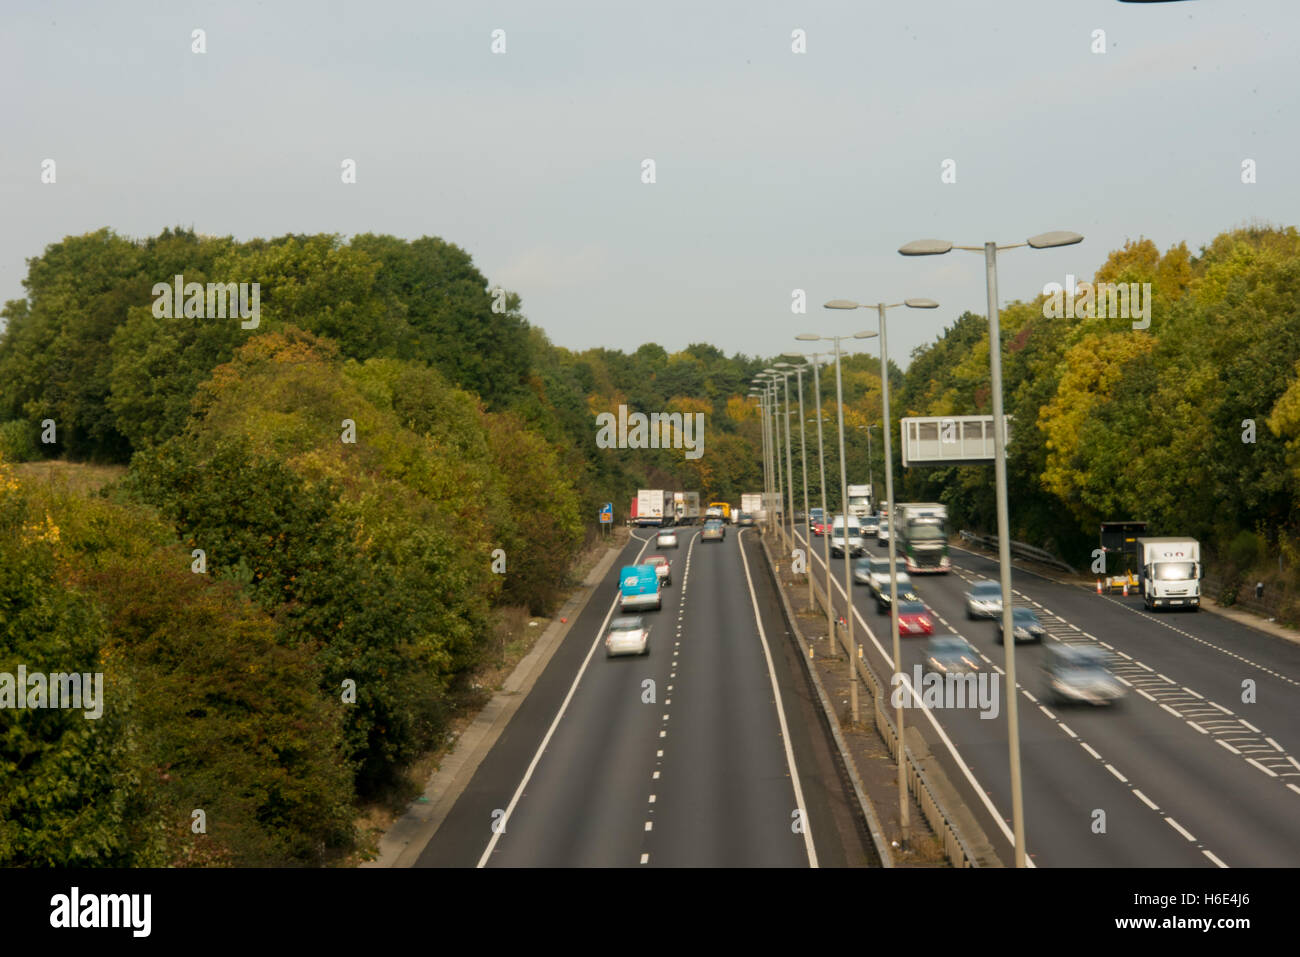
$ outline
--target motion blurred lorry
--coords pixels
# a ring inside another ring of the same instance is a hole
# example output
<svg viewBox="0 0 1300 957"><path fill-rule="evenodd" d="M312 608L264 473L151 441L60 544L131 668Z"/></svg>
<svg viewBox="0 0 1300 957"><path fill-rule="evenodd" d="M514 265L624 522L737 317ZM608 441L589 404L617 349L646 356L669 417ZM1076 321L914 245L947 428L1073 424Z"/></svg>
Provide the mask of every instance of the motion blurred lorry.
<svg viewBox="0 0 1300 957"><path fill-rule="evenodd" d="M1137 538L1138 554L1138 579L1145 609L1151 610L1163 607L1180 607L1199 608L1200 584L1203 574L1198 541L1190 538L1162 537Z"/></svg>
<svg viewBox="0 0 1300 957"><path fill-rule="evenodd" d="M944 505L937 503L900 503L895 506L892 524L893 532L896 536L897 548L906 562L908 573L947 573L951 570L947 535L947 511Z"/></svg>

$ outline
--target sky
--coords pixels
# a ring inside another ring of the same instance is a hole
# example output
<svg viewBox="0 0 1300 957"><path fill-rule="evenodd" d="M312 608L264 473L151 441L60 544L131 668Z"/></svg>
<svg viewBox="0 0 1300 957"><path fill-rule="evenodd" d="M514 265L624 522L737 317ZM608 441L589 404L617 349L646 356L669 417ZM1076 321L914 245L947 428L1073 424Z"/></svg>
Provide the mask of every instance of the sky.
<svg viewBox="0 0 1300 957"><path fill-rule="evenodd" d="M999 255L999 301L1030 300L1047 283L1090 277L1111 251L1141 237L1197 251L1221 231L1252 223L1294 225L1300 217L1300 60L1290 42L1300 25L1297 0L1210 0L1142 5L1102 0L879 2L273 2L5 3L0 11L0 120L0 300L22 298L27 259L63 237L105 228L139 239L173 225L243 239L298 233L437 235L466 249L489 281L520 293L526 318L565 348L714 345L726 352L770 356L797 348L796 333L845 334L875 327L875 315L823 310L834 297L873 302L932 297L939 310L890 312L888 353L900 365L965 311L987 311L983 257L971 252L905 260L896 249L914 239L1012 243L1051 229L1083 233L1082 244L1049 250L1015 249ZM341 163L356 161L356 183L342 183ZM44 160L55 160L55 183L41 182ZM1244 161L1254 160L1256 182L1242 183ZM206 53L193 52L194 30L203 29ZM807 313L793 312L797 289L806 295Z"/></svg>

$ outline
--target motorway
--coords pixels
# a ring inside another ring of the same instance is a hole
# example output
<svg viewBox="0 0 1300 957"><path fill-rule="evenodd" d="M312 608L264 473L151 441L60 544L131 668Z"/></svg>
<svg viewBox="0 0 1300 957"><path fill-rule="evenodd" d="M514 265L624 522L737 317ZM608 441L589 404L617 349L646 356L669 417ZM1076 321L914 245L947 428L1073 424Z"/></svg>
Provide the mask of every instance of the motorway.
<svg viewBox="0 0 1300 957"><path fill-rule="evenodd" d="M1016 647L1026 847L1033 866L1192 867L1293 866L1300 858L1300 646L1207 612L1144 612L1139 599L1104 596L1018 568L1013 572L1014 603L1035 608L1049 633L1044 642L1091 643L1106 651L1111 669L1129 685L1127 697L1112 709L1041 704L1043 648L1025 643ZM1011 860L1011 806L1006 705L992 718L981 718L977 709L905 709L905 720L920 729L1005 862ZM965 636L1001 675L1006 651L996 643L997 623L966 619L964 594L973 580L998 578L996 561L954 547L952 574L911 576L918 593L937 618L935 632ZM866 586L854 586L855 627L869 664L887 683L892 672L889 617L879 614ZM902 638L904 674L920 663L926 637ZM818 576L825 574L821 539L797 532ZM845 609L842 559L832 559L833 592L842 615ZM872 542L867 554L887 554Z"/></svg>
<svg viewBox="0 0 1300 957"><path fill-rule="evenodd" d="M655 549L653 529L636 530L521 705L417 860L416 866L665 866L809 867L870 865L869 844L842 790L840 772L785 626L755 529L729 528L723 542L701 542L698 528L681 528L679 549ZM664 553L673 563L673 582L665 588L663 610L643 613L652 626L649 656L606 659L603 646L604 627L617 612L618 570L641 555Z"/></svg>

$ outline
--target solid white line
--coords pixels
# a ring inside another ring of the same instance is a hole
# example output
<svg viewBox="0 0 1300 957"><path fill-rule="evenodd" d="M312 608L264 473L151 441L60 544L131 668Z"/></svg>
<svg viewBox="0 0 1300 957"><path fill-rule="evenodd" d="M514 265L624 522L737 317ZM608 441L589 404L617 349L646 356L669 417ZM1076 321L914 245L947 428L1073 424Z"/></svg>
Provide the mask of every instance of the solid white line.
<svg viewBox="0 0 1300 957"><path fill-rule="evenodd" d="M505 814L500 820L499 830L495 830L476 867L481 868L485 866L508 822L556 729L576 691L578 685L600 642L605 630L620 600L620 596L616 594L586 656L583 661L571 686L505 810ZM651 542L647 538L636 558L640 560Z"/></svg>
<svg viewBox="0 0 1300 957"><path fill-rule="evenodd" d="M766 637L748 564L741 542L743 533L749 529L742 529L735 538L744 568L759 636L763 648L774 697L797 808L807 808L793 754L779 686L775 675L773 662ZM811 832L811 824L805 812L803 834L810 867L819 867Z"/></svg>

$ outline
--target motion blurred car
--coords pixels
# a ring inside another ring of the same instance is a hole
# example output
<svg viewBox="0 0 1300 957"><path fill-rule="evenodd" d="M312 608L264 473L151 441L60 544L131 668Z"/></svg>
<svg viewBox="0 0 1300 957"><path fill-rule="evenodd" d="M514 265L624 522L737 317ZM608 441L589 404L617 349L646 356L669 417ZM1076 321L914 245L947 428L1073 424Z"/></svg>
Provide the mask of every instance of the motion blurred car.
<svg viewBox="0 0 1300 957"><path fill-rule="evenodd" d="M877 544L883 546L888 544L890 533L890 523L888 517L880 517L875 534Z"/></svg>
<svg viewBox="0 0 1300 957"><path fill-rule="evenodd" d="M863 557L856 560L853 565L853 579L855 584L871 585L872 562L875 560L870 557Z"/></svg>
<svg viewBox="0 0 1300 957"><path fill-rule="evenodd" d="M1000 583L992 580L981 580L974 583L971 588L966 594L966 607L968 619L987 618L996 618L1002 614L1002 596Z"/></svg>
<svg viewBox="0 0 1300 957"><path fill-rule="evenodd" d="M858 561L866 563L867 573L866 583L870 588L874 598L882 591L887 597L890 589L889 560L887 556L880 557L868 556ZM896 570L899 577L899 589L900 597L907 590L901 583L909 580L907 575L905 560L900 558L895 563Z"/></svg>
<svg viewBox="0 0 1300 957"><path fill-rule="evenodd" d="M927 672L952 673L975 673L981 671L980 656L965 638L951 634L932 637L927 645L924 657L924 667Z"/></svg>
<svg viewBox="0 0 1300 957"><path fill-rule="evenodd" d="M751 527L755 525L755 521L752 514L745 512L740 512L737 524L742 527Z"/></svg>
<svg viewBox="0 0 1300 957"><path fill-rule="evenodd" d="M647 558L644 563L655 567L657 576L661 585L666 587L672 585L671 570L671 563L665 556L659 555L655 555Z"/></svg>
<svg viewBox="0 0 1300 957"><path fill-rule="evenodd" d="M666 529L659 532L656 538L656 547L661 548L668 547L677 548L679 545L676 530Z"/></svg>
<svg viewBox="0 0 1300 957"><path fill-rule="evenodd" d="M824 511L819 507L809 508L809 528L815 532L816 528L824 522Z"/></svg>
<svg viewBox="0 0 1300 957"><path fill-rule="evenodd" d="M1106 656L1102 650L1090 645L1073 645L1061 644L1050 646L1046 649L1044 668L1047 681L1045 695L1048 700L1057 704L1076 702L1098 705L1115 703L1126 694L1124 686L1106 665Z"/></svg>
<svg viewBox="0 0 1300 957"><path fill-rule="evenodd" d="M933 635L933 622L927 608L922 602L909 600L903 601L900 595L899 608L899 629L900 635Z"/></svg>
<svg viewBox="0 0 1300 957"><path fill-rule="evenodd" d="M877 577L873 584L873 593L875 597L878 611L882 614L889 612L891 600L891 589L889 577L887 571L882 575ZM898 571L896 575L896 587L901 610L904 602L920 602L920 597L916 594L912 583L906 572Z"/></svg>
<svg viewBox="0 0 1300 957"><path fill-rule="evenodd" d="M827 527L825 522L818 521L812 525L812 529L814 537L822 537L825 535Z"/></svg>
<svg viewBox="0 0 1300 957"><path fill-rule="evenodd" d="M869 515L861 518L860 522L864 539L869 538L876 538L879 528L879 518L874 515Z"/></svg>
<svg viewBox="0 0 1300 957"><path fill-rule="evenodd" d="M718 506L709 506L705 512L705 519L706 523L715 520L721 522L723 517L722 509Z"/></svg>
<svg viewBox="0 0 1300 957"><path fill-rule="evenodd" d="M844 516L838 515L833 518L830 529L830 549L832 556L842 557L846 549L851 556L861 555L865 549L862 538L860 525L855 517L850 516L846 524Z"/></svg>
<svg viewBox="0 0 1300 957"><path fill-rule="evenodd" d="M607 658L619 655L648 655L648 642L650 630L643 617L638 615L617 617L611 621L605 640Z"/></svg>
<svg viewBox="0 0 1300 957"><path fill-rule="evenodd" d="M1036 614L1031 608L1013 607L1012 612L1012 622L1014 634L1014 639L1017 643L1026 642L1042 642L1046 632ZM997 643L1004 644L1004 633L1002 620L999 616Z"/></svg>
<svg viewBox="0 0 1300 957"><path fill-rule="evenodd" d="M720 520L715 520L706 521L701 536L701 541L721 541L725 539L725 528Z"/></svg>

